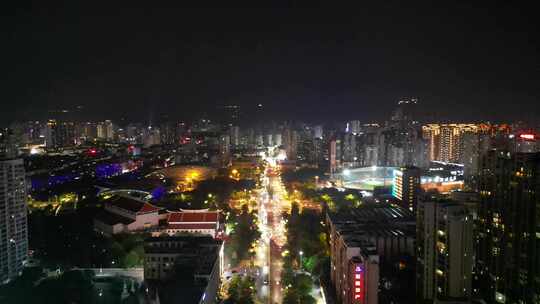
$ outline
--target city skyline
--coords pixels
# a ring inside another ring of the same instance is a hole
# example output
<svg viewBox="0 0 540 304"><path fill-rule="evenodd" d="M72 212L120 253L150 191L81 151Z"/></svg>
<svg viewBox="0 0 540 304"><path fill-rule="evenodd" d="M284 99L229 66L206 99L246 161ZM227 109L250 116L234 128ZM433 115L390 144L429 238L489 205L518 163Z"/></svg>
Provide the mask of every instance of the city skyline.
<svg viewBox="0 0 540 304"><path fill-rule="evenodd" d="M10 2L1 23L5 39L0 52L4 101L0 107L0 303L155 304L191 303L206 304L485 304L540 304L540 76L537 10L516 3L362 3L354 7L339 7L315 0L304 6L297 0L270 7L163 7L151 2L105 3L72 1L46 2Z"/></svg>

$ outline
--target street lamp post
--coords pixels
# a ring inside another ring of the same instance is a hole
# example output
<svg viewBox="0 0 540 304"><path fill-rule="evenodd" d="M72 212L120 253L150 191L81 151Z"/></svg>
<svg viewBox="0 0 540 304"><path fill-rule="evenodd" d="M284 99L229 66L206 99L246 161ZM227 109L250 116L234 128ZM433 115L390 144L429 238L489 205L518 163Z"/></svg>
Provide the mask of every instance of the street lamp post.
<svg viewBox="0 0 540 304"><path fill-rule="evenodd" d="M302 265L303 251L301 251L299 252L300 258L300 271L302 269Z"/></svg>

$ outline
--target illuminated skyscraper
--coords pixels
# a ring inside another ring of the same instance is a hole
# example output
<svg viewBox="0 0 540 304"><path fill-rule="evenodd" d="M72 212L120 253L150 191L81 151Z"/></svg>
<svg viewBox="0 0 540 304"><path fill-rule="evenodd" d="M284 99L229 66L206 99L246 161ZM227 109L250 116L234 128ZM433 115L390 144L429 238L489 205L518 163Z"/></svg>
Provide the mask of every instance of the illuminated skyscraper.
<svg viewBox="0 0 540 304"><path fill-rule="evenodd" d="M478 133L481 129L481 125L471 124L429 124L422 127L423 131L423 135L426 140L428 140L429 152L429 161L435 161L452 162L456 163L460 161L461 155L463 151L462 135L465 133Z"/></svg>
<svg viewBox="0 0 540 304"><path fill-rule="evenodd" d="M417 204L420 188L420 177L421 173L419 168L413 167L404 167L394 170L393 184L392 189L392 195L400 201L403 208L407 208L411 211L415 210Z"/></svg>

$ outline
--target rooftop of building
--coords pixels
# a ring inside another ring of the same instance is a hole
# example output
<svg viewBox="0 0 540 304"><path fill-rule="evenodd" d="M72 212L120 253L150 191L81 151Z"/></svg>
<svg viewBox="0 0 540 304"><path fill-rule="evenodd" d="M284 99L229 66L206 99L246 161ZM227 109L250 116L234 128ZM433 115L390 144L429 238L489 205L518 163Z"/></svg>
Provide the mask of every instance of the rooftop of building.
<svg viewBox="0 0 540 304"><path fill-rule="evenodd" d="M373 255L377 255L377 251L375 246L370 242L362 235L350 234L348 234L343 236L343 240L347 247L358 247L360 248L363 255L368 256Z"/></svg>
<svg viewBox="0 0 540 304"><path fill-rule="evenodd" d="M372 226L362 224L348 223L343 224L336 224L336 229L340 235L355 235L363 237L363 238L368 237L386 238L391 237L408 237L410 238L415 236L415 231L414 227L387 227L378 225Z"/></svg>
<svg viewBox="0 0 540 304"><path fill-rule="evenodd" d="M354 209L342 211L338 213L328 215L329 218L337 232L341 235L354 235L364 237L415 237L415 231L416 219L413 213L406 209L396 205L391 204L369 203Z"/></svg>
<svg viewBox="0 0 540 304"><path fill-rule="evenodd" d="M183 224L169 224L166 229L171 229L190 230L194 230L198 229L201 230L216 229L216 224L199 223L197 224L181 223Z"/></svg>
<svg viewBox="0 0 540 304"><path fill-rule="evenodd" d="M161 209L147 202L142 201L134 198L125 196L118 195L111 198L107 201L107 204L122 209L135 213L144 213L157 212Z"/></svg>
<svg viewBox="0 0 540 304"><path fill-rule="evenodd" d="M414 214L410 211L397 205L380 203L366 203L357 208L347 210L332 214L328 214L333 223L344 223L348 222L355 223L372 223L370 222L378 223L382 225L389 224L396 224L416 221Z"/></svg>
<svg viewBox="0 0 540 304"><path fill-rule="evenodd" d="M193 275L208 275L211 273L217 258L219 257L219 251L223 242L216 240L209 236L204 236L186 235L184 236L178 236L152 237L145 240L144 248L145 254L167 254L175 256L175 263L179 265L188 265L194 269Z"/></svg>
<svg viewBox="0 0 540 304"><path fill-rule="evenodd" d="M221 245L221 241L213 239L212 237L203 235L186 235L184 236L173 236L155 237L147 238L144 245L146 253L169 253L188 254L207 249L213 250Z"/></svg>
<svg viewBox="0 0 540 304"><path fill-rule="evenodd" d="M167 217L167 221L169 224L190 223L213 223L218 222L219 217L217 211L208 211L204 212L194 211L183 211L179 212L175 212L169 213Z"/></svg>

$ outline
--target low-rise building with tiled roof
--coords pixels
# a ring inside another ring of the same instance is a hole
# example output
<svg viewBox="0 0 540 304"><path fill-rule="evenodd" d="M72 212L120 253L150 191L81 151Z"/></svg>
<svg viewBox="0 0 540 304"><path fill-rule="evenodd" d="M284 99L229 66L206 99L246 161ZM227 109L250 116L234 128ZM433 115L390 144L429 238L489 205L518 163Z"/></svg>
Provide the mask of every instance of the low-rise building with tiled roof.
<svg viewBox="0 0 540 304"><path fill-rule="evenodd" d="M94 220L94 229L99 232L109 235L125 232L136 231L148 229L159 226L159 208L145 201L133 197L125 196L115 196L106 201L104 210L97 215Z"/></svg>
<svg viewBox="0 0 540 304"><path fill-rule="evenodd" d="M162 233L166 233L172 236L179 233L187 233L207 235L211 236L215 238L219 236L220 227L219 220L219 211L197 210L183 210L178 212L172 212L167 215L166 224L163 228L153 233L153 235L158 235Z"/></svg>

